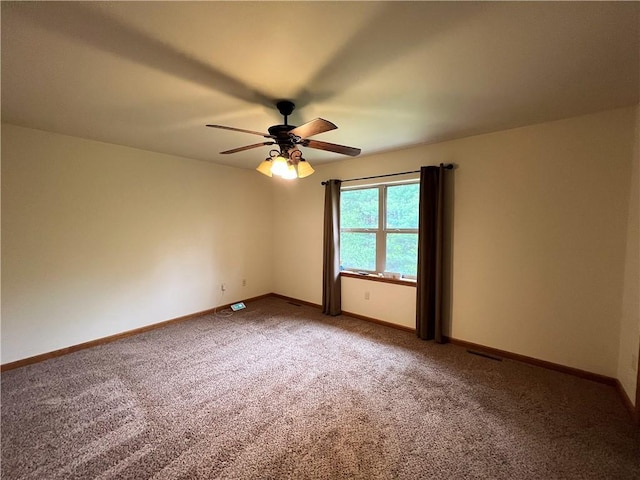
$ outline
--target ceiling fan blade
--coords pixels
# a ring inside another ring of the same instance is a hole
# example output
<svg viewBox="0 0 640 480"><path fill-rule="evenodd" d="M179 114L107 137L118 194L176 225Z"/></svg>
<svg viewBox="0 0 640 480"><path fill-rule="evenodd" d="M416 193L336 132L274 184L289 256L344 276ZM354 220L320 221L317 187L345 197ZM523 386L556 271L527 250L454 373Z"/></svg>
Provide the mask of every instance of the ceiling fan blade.
<svg viewBox="0 0 640 480"><path fill-rule="evenodd" d="M339 128L334 124L321 118L317 118L313 120L295 128L288 133L301 138L304 138Z"/></svg>
<svg viewBox="0 0 640 480"><path fill-rule="evenodd" d="M261 136L266 138L270 138L270 135L260 132L250 130L240 129L238 128L219 125L208 124L205 126L209 127L223 129L227 130L240 132L252 134Z"/></svg>
<svg viewBox="0 0 640 480"><path fill-rule="evenodd" d="M336 144L314 140L304 140L301 144L306 147L328 151L342 154L352 156L356 156L361 153L361 149L359 148L344 146Z"/></svg>
<svg viewBox="0 0 640 480"><path fill-rule="evenodd" d="M230 154L239 152L251 149L256 148L267 145L272 145L276 142L261 142L263 143L254 144L225 151L219 153L222 154Z"/></svg>

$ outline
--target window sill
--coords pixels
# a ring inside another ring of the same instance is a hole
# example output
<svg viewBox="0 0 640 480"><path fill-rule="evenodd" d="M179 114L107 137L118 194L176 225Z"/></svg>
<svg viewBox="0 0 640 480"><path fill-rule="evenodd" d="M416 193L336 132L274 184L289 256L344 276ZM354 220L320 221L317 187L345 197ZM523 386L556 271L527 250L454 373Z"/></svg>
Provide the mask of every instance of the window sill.
<svg viewBox="0 0 640 480"><path fill-rule="evenodd" d="M364 280L395 284L400 285L416 287L416 280L403 278L399 279L388 278L379 276L375 274L362 274L354 272L348 271L340 271L340 277L356 278Z"/></svg>

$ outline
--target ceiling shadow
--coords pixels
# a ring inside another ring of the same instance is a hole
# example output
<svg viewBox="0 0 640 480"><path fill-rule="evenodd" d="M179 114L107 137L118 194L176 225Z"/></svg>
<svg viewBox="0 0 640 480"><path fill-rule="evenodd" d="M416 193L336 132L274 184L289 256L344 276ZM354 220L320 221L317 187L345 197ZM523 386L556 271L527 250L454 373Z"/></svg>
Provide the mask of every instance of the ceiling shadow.
<svg viewBox="0 0 640 480"><path fill-rule="evenodd" d="M94 8L90 5L77 2L17 2L9 7L33 23L51 32L71 38L75 41L81 41L98 49L186 80L246 102L263 105L272 108L275 100L264 93L225 73L208 64L190 56L163 42L149 36Z"/></svg>
<svg viewBox="0 0 640 480"><path fill-rule="evenodd" d="M487 7L481 2L397 2L387 2L369 22L365 25L307 82L307 86L295 94L296 102L303 104L328 100L388 64L433 40L438 36L458 25L469 17L474 16ZM391 34L391 32L402 32L399 34Z"/></svg>

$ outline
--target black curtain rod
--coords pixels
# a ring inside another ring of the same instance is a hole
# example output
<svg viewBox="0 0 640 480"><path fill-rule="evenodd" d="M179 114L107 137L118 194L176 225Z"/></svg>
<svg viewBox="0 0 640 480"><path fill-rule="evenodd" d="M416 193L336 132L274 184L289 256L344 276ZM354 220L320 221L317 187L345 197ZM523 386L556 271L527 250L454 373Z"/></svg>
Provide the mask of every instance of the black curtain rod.
<svg viewBox="0 0 640 480"><path fill-rule="evenodd" d="M341 180L342 183L346 182L364 180L379 178L403 175L416 173L420 173L420 169L415 171L400 172L389 174L373 176ZM454 164L447 164L443 166L445 169L450 170L454 168ZM325 185L329 182L323 181L320 185Z"/></svg>

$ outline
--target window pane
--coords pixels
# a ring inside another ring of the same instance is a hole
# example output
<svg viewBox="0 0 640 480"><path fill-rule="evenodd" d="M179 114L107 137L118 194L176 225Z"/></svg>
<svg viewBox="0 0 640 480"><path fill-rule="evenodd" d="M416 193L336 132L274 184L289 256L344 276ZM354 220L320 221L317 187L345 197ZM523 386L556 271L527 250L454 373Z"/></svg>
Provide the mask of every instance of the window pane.
<svg viewBox="0 0 640 480"><path fill-rule="evenodd" d="M341 194L340 218L341 228L378 228L378 188L373 189L351 190L342 191Z"/></svg>
<svg viewBox="0 0 640 480"><path fill-rule="evenodd" d="M416 276L417 272L417 255L418 235L407 233L392 233L387 234L386 271L391 272L398 272L404 275Z"/></svg>
<svg viewBox="0 0 640 480"><path fill-rule="evenodd" d="M340 238L340 246L341 264L345 269L358 270L365 270L376 271L376 233L342 232Z"/></svg>
<svg viewBox="0 0 640 480"><path fill-rule="evenodd" d="M419 193L419 184L389 186L387 189L387 228L418 229Z"/></svg>

